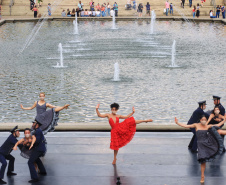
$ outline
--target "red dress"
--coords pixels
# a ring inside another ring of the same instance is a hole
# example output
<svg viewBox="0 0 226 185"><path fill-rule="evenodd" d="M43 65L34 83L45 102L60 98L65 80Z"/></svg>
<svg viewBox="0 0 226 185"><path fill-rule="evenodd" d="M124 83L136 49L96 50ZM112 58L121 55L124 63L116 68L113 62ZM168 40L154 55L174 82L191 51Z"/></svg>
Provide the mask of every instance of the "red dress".
<svg viewBox="0 0 226 185"><path fill-rule="evenodd" d="M120 118L116 117L116 122L115 124L112 118L110 118L109 123L112 128L111 133L111 139L110 148L113 150L118 150L122 147L129 143L132 139L133 138L136 131L136 126L135 119L132 117L129 118L124 120L123 122L119 123L119 119Z"/></svg>

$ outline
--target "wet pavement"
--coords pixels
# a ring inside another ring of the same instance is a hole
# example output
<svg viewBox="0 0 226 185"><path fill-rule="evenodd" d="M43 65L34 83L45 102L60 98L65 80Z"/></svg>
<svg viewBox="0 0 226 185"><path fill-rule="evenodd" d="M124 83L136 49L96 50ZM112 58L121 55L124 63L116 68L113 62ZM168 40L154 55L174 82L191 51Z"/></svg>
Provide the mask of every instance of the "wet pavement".
<svg viewBox="0 0 226 185"><path fill-rule="evenodd" d="M182 132L137 132L133 140L126 146L119 150L117 165L115 166L111 164L113 157L113 151L109 149L110 137L110 132L55 132L47 134L48 150L46 156L42 159L47 171L48 175L40 178L40 182L36 185L115 185L118 177L120 177L122 185L196 185L200 184L200 166L197 161L197 155L191 153L186 149L192 135L191 133ZM226 162L225 157L223 154L213 162L207 164L206 173L205 185L224 185L226 181ZM21 157L19 151L13 151L12 154L16 158L15 167L15 172L19 175L8 178L6 175L4 179L11 185L26 185L30 179L29 170L27 164L27 160ZM0 132L0 144L4 141L9 134L5 132Z"/></svg>

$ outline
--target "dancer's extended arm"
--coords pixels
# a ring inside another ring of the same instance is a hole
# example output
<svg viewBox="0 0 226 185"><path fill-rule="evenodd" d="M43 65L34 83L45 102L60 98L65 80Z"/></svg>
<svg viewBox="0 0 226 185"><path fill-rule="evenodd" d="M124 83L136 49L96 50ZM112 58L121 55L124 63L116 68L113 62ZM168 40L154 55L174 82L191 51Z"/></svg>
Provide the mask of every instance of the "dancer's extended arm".
<svg viewBox="0 0 226 185"><path fill-rule="evenodd" d="M215 114L210 114L208 121L207 120L206 124L207 126L212 119L213 119L214 115Z"/></svg>
<svg viewBox="0 0 226 185"><path fill-rule="evenodd" d="M36 138L33 134L32 138L32 142L29 149L30 150L33 146L36 141Z"/></svg>
<svg viewBox="0 0 226 185"><path fill-rule="evenodd" d="M24 138L21 139L17 142L13 148L13 150L17 150L17 146L22 143L24 142Z"/></svg>
<svg viewBox="0 0 226 185"><path fill-rule="evenodd" d="M132 116L135 112L135 108L133 106L132 110L134 111L126 116L119 115L119 117L118 115L119 119L126 119Z"/></svg>
<svg viewBox="0 0 226 185"><path fill-rule="evenodd" d="M35 108L37 104L37 102L35 102L32 107L28 107L26 108L22 106L24 105L20 104L21 109L26 110L31 110Z"/></svg>
<svg viewBox="0 0 226 185"><path fill-rule="evenodd" d="M98 110L100 105L99 103L96 107L96 112L98 116L99 117L103 118L108 117L108 114L100 114L99 110Z"/></svg>
<svg viewBox="0 0 226 185"><path fill-rule="evenodd" d="M180 126L186 128L196 128L196 123L190 125L179 123L177 118L175 116L175 123Z"/></svg>
<svg viewBox="0 0 226 185"><path fill-rule="evenodd" d="M224 116L220 115L220 119L221 119L223 120L219 123L214 125L211 124L209 125L210 127L215 126L219 127L223 125L224 124L226 120Z"/></svg>
<svg viewBox="0 0 226 185"><path fill-rule="evenodd" d="M55 106L48 103L45 105L50 108L55 108L55 112L58 112L64 109L67 109L70 105L69 104L65 104L65 105L61 107L59 106Z"/></svg>

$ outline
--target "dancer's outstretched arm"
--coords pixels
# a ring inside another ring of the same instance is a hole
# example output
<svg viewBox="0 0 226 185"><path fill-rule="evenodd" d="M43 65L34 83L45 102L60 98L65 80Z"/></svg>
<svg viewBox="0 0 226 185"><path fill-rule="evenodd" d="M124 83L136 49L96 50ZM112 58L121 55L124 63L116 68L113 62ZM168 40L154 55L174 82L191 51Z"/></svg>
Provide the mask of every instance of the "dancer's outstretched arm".
<svg viewBox="0 0 226 185"><path fill-rule="evenodd" d="M32 138L32 142L29 149L30 150L33 146L36 141L36 138L33 134Z"/></svg>
<svg viewBox="0 0 226 185"><path fill-rule="evenodd" d="M45 105L50 108L55 108L55 112L58 112L64 109L66 109L71 105L67 104L64 104L66 105L59 107L61 106L55 106L48 103Z"/></svg>
<svg viewBox="0 0 226 185"><path fill-rule="evenodd" d="M126 119L132 116L135 112L135 108L133 106L132 111L134 111L126 116L119 115L118 118L121 119Z"/></svg>
<svg viewBox="0 0 226 185"><path fill-rule="evenodd" d="M26 110L31 110L35 108L37 104L37 103L36 101L33 105L33 106L25 108L25 106L24 108L22 104L20 104L21 109Z"/></svg>
<svg viewBox="0 0 226 185"><path fill-rule="evenodd" d="M13 150L17 150L17 146L23 142L24 142L24 138L21 139L17 142L13 148Z"/></svg>
<svg viewBox="0 0 226 185"><path fill-rule="evenodd" d="M180 126L186 128L196 128L197 123L196 125L196 123L190 125L179 123L177 118L175 116L175 123Z"/></svg>
<svg viewBox="0 0 226 185"><path fill-rule="evenodd" d="M98 116L99 117L103 118L108 117L108 114L100 114L99 110L98 110L100 105L99 103L96 107L96 112Z"/></svg>
<svg viewBox="0 0 226 185"><path fill-rule="evenodd" d="M224 116L220 115L220 119L221 119L223 120L219 123L214 125L212 124L209 125L210 127L215 126L219 127L223 125L224 124L226 120Z"/></svg>
<svg viewBox="0 0 226 185"><path fill-rule="evenodd" d="M215 114L210 114L208 121L207 120L206 124L207 126L212 119L213 119L214 115Z"/></svg>

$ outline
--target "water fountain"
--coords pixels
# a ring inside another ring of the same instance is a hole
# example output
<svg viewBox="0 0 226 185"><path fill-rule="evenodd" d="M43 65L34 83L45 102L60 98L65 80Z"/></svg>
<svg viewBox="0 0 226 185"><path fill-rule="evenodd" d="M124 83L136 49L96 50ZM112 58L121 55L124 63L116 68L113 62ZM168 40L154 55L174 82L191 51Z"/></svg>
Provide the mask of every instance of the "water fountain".
<svg viewBox="0 0 226 185"><path fill-rule="evenodd" d="M57 62L57 65L53 67L58 68L64 68L65 67L63 61L63 57L62 48L62 44L60 43L59 42L58 49L60 53L60 62L61 63Z"/></svg>
<svg viewBox="0 0 226 185"><path fill-rule="evenodd" d="M119 74L120 73L119 66L118 62L117 61L114 65L114 76L113 81L120 81Z"/></svg>
<svg viewBox="0 0 226 185"><path fill-rule="evenodd" d="M156 14L155 14L154 10L152 10L151 15L151 23L150 34L153 34L154 32L154 26L156 18Z"/></svg>
<svg viewBox="0 0 226 185"><path fill-rule="evenodd" d="M75 20L73 21L74 29L74 34L78 34L78 27L77 18L77 14L75 14Z"/></svg>
<svg viewBox="0 0 226 185"><path fill-rule="evenodd" d="M172 47L172 53L171 57L172 55L171 61L171 65L168 67L175 68L180 66L176 65L175 61L176 49L176 42L174 39Z"/></svg>
<svg viewBox="0 0 226 185"><path fill-rule="evenodd" d="M115 11L114 11L112 19L112 29L118 29L116 28L115 17Z"/></svg>

